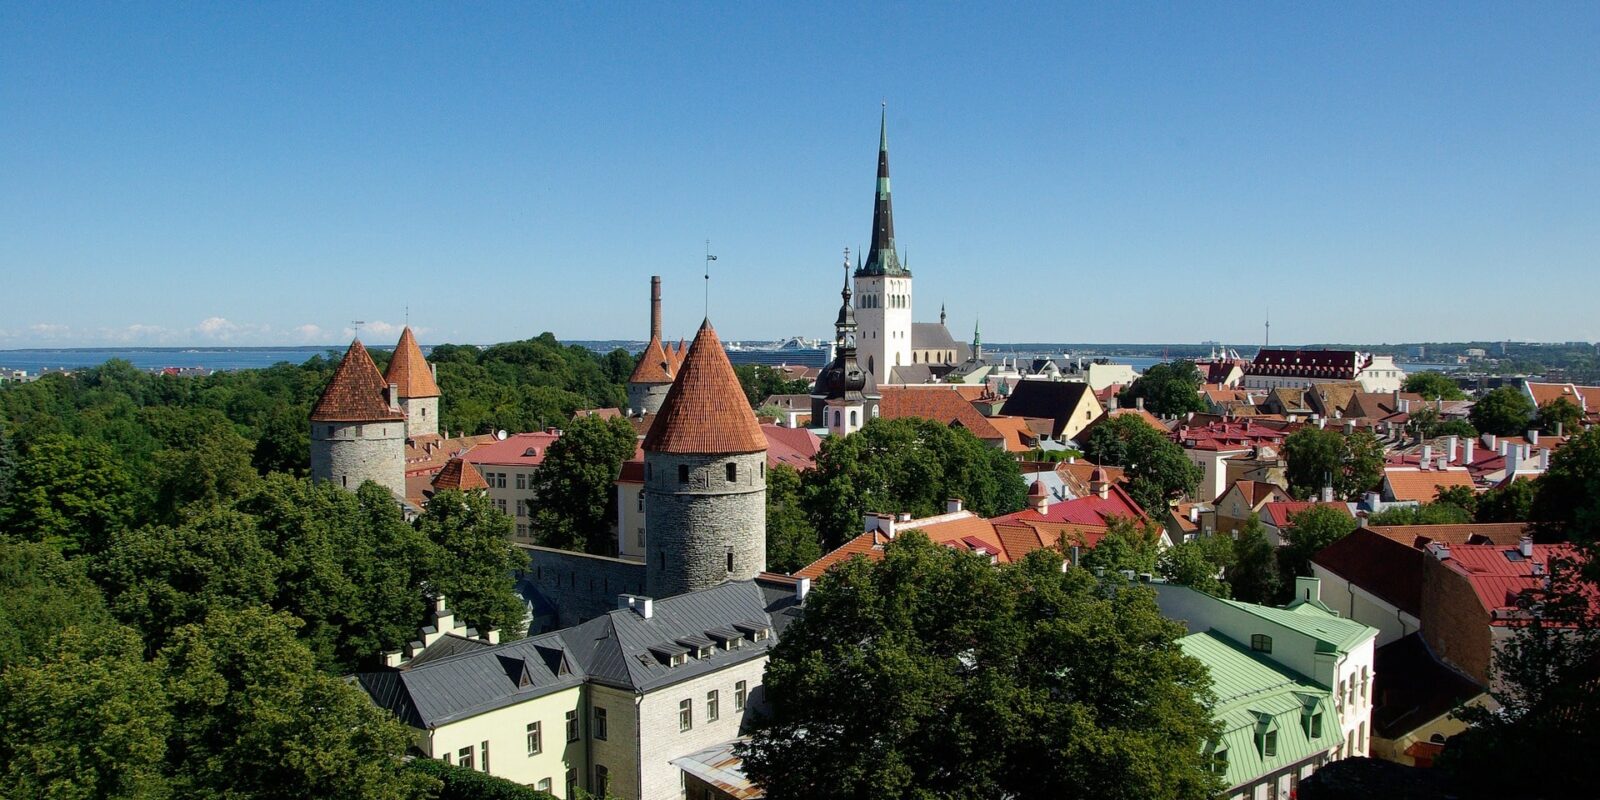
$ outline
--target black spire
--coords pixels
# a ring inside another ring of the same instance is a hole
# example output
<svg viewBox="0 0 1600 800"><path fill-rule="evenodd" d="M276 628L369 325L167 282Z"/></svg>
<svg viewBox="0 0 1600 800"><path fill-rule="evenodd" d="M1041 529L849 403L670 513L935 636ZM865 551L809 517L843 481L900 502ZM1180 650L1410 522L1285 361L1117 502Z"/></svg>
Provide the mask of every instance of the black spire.
<svg viewBox="0 0 1600 800"><path fill-rule="evenodd" d="M867 384L867 376L857 361L856 323L851 301L849 252L847 248L844 259L845 279L841 293L842 303L836 322L835 358L821 373L816 384L817 392L827 400L847 399L860 401Z"/></svg>
<svg viewBox="0 0 1600 800"><path fill-rule="evenodd" d="M871 240L865 265L857 270L857 275L909 277L910 273L901 264L896 249L890 188L885 106L880 124L880 141Z"/></svg>

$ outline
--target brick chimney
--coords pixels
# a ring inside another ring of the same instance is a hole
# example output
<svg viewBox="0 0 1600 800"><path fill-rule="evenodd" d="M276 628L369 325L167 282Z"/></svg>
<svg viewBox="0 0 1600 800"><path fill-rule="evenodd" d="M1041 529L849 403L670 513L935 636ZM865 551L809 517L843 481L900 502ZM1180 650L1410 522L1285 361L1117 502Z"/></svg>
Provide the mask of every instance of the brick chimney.
<svg viewBox="0 0 1600 800"><path fill-rule="evenodd" d="M651 276L651 338L659 339L662 333L661 294L661 276Z"/></svg>

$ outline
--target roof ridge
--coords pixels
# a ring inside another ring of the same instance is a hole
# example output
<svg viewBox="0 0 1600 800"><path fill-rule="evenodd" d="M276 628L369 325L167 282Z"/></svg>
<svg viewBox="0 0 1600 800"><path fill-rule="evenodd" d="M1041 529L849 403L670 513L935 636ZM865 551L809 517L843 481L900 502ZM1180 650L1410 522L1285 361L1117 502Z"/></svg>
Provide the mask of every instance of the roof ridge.
<svg viewBox="0 0 1600 800"><path fill-rule="evenodd" d="M405 419L404 413L390 406L387 395L389 383L379 371L367 350L359 339L354 339L313 408L310 417L311 421L359 422L399 421Z"/></svg>
<svg viewBox="0 0 1600 800"><path fill-rule="evenodd" d="M746 398L742 386L708 318L703 323L677 370L674 380L642 445L646 452L685 454L736 454L764 452L767 448L766 439Z"/></svg>

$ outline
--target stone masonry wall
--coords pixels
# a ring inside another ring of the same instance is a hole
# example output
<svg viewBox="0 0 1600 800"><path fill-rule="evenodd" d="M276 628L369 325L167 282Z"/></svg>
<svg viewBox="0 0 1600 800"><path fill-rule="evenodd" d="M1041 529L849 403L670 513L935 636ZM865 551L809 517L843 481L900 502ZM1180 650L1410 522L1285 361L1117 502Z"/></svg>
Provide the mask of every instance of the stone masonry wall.
<svg viewBox="0 0 1600 800"><path fill-rule="evenodd" d="M529 556L529 564L516 588L528 601L530 592L536 591L545 602L554 607L553 617L536 618L529 632L534 633L573 626L615 609L618 594L644 594L645 584L644 566L637 562L536 546L521 546Z"/></svg>
<svg viewBox="0 0 1600 800"><path fill-rule="evenodd" d="M367 423L338 423L316 422L311 425L311 474L314 480L330 481L353 492L366 480L371 480L385 487L400 497L405 497L404 469L405 465L404 446L405 424L398 421Z"/></svg>
<svg viewBox="0 0 1600 800"><path fill-rule="evenodd" d="M728 580L750 579L765 570L766 453L730 455L678 455L646 452L646 595L664 597L714 586ZM731 463L736 469L735 481L728 482L726 470ZM680 467L687 467L687 482L680 482ZM732 569L728 569L728 554L732 552Z"/></svg>
<svg viewBox="0 0 1600 800"><path fill-rule="evenodd" d="M414 437L438 433L438 415L439 397L420 397L400 400L400 406L407 416L406 425L407 436Z"/></svg>
<svg viewBox="0 0 1600 800"><path fill-rule="evenodd" d="M653 384L629 383L627 386L628 404L633 414L654 413L658 412L672 384Z"/></svg>

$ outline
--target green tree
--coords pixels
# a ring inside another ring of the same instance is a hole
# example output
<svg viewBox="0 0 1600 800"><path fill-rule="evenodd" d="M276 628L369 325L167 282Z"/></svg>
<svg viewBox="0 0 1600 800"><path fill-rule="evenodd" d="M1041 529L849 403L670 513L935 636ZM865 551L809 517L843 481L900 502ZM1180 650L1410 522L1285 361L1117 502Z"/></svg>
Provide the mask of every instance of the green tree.
<svg viewBox="0 0 1600 800"><path fill-rule="evenodd" d="M16 450L14 440L7 430L4 424L0 421L0 514L3 514L14 483L17 461Z"/></svg>
<svg viewBox="0 0 1600 800"><path fill-rule="evenodd" d="M1311 576L1310 560L1316 553L1354 531L1357 526L1357 521L1339 507L1317 505L1291 516L1291 526L1284 531L1285 545L1279 552L1282 574L1286 576Z"/></svg>
<svg viewBox="0 0 1600 800"><path fill-rule="evenodd" d="M0 528L26 540L50 542L68 554L97 552L106 545L114 532L125 527L139 509L134 486L122 464L108 446L96 440L82 439L65 434L50 434L30 443L19 464L7 506L0 510Z"/></svg>
<svg viewBox="0 0 1600 800"><path fill-rule="evenodd" d="M1549 468L1537 481L1537 488L1532 507L1532 517L1543 524L1552 526L1569 537L1581 541L1600 540L1600 427L1594 427L1571 439L1551 456Z"/></svg>
<svg viewBox="0 0 1600 800"><path fill-rule="evenodd" d="M1171 362L1153 365L1124 389L1117 398L1123 407L1133 407L1143 398L1145 411L1161 416L1176 416L1194 412L1204 412L1208 406L1200 394L1203 378L1193 361L1177 360Z"/></svg>
<svg viewBox="0 0 1600 800"><path fill-rule="evenodd" d="M806 394L811 386L806 380L789 380L782 371L769 366L756 364L735 365L734 369L751 407L755 408L767 397L777 394Z"/></svg>
<svg viewBox="0 0 1600 800"><path fill-rule="evenodd" d="M1537 428L1545 433L1554 435L1559 430L1563 433L1575 433L1580 430L1584 412L1575 404L1564 398L1558 398L1539 407L1535 423Z"/></svg>
<svg viewBox="0 0 1600 800"><path fill-rule="evenodd" d="M1534 520L1533 511L1537 482L1525 479L1518 479L1509 484L1490 489L1476 499L1474 514L1475 521L1482 523L1509 522L1525 522Z"/></svg>
<svg viewBox="0 0 1600 800"><path fill-rule="evenodd" d="M619 418L606 419L590 416L573 420L555 443L550 446L544 459L532 478L535 497L532 524L540 543L546 546L602 554L614 553L615 543L611 527L615 522L615 506L611 500L622 463L632 457L637 449L637 433L627 421Z"/></svg>
<svg viewBox="0 0 1600 800"><path fill-rule="evenodd" d="M1084 447L1085 457L1096 464L1122 467L1128 479L1127 492L1149 513L1162 513L1169 500L1178 499L1194 490L1203 475L1203 471L1189 460L1180 446L1135 415L1123 415L1105 420L1094 427Z"/></svg>
<svg viewBox="0 0 1600 800"><path fill-rule="evenodd" d="M1508 386L1502 386L1490 391L1474 403L1470 412L1470 420L1474 428L1482 432L1505 436L1523 435L1532 426L1537 411L1531 399L1521 390Z"/></svg>
<svg viewBox="0 0 1600 800"><path fill-rule="evenodd" d="M1370 431L1360 431L1347 435L1337 430L1307 427L1295 432L1284 438L1284 453L1287 460L1287 475L1291 492L1297 497L1304 499L1316 496L1327 481L1331 480L1336 496L1347 498L1356 496L1377 486L1382 479L1384 452L1382 444Z"/></svg>
<svg viewBox="0 0 1600 800"><path fill-rule="evenodd" d="M1099 583L1086 569L1062 570L1060 553L1038 550L1018 564L995 566L983 558L932 544L918 532L898 536L878 563L858 557L829 572L808 597L806 615L793 622L773 652L764 679L772 713L757 723L750 743L741 748L745 771L774 800L794 798L1170 798L1199 800L1216 796L1224 787L1204 764L1203 746L1220 731L1207 709L1209 679L1203 665L1180 652L1181 625L1162 618L1148 588Z"/></svg>
<svg viewBox="0 0 1600 800"><path fill-rule="evenodd" d="M33 656L41 656L51 649L52 642L65 630L73 628L92 633L113 624L100 591L83 572L81 560L66 561L55 548L45 544L15 541L0 538L0 673L9 665Z"/></svg>
<svg viewBox="0 0 1600 800"><path fill-rule="evenodd" d="M1391 508L1371 515L1368 520L1368 524L1381 526L1396 525L1420 525L1465 524L1473 521L1473 515L1469 510L1448 502L1436 502L1413 506L1403 506Z"/></svg>
<svg viewBox="0 0 1600 800"><path fill-rule="evenodd" d="M256 469L263 475L272 472L281 472L296 476L303 476L308 473L310 456L309 417L306 409L292 407L286 404L277 404L268 415L260 436L254 445L251 460Z"/></svg>
<svg viewBox="0 0 1600 800"><path fill-rule="evenodd" d="M1464 400L1467 396L1448 375L1434 370L1408 374L1402 385L1403 392L1420 394L1425 400Z"/></svg>
<svg viewBox="0 0 1600 800"><path fill-rule="evenodd" d="M1408 433L1415 437L1430 439L1451 435L1475 439L1479 434L1468 421L1459 418L1443 419L1434 407L1423 407L1410 413L1406 424Z"/></svg>
<svg viewBox="0 0 1600 800"><path fill-rule="evenodd" d="M13 665L0 674L0 773L8 797L69 798L158 798L167 796L168 787L162 770L171 718L157 672L142 659L138 637L125 629L110 627L91 633L69 626L43 658Z"/></svg>
<svg viewBox="0 0 1600 800"><path fill-rule="evenodd" d="M788 465L778 464L767 472L766 524L767 568L776 572L793 573L821 557L822 552L819 538L806 515L802 502L802 481L799 473Z"/></svg>
<svg viewBox="0 0 1600 800"><path fill-rule="evenodd" d="M175 716L167 754L178 795L271 798L335 797L356 799L423 798L439 783L402 767L410 736L404 727L348 683L316 671L312 652L294 635L300 621L286 614L257 608L214 612L202 623L177 629L157 662Z"/></svg>
<svg viewBox="0 0 1600 800"><path fill-rule="evenodd" d="M1161 552L1157 561L1157 572L1169 582L1190 587L1223 598L1231 596L1231 586L1221 579L1234 561L1233 540L1225 536L1204 536L1191 540L1177 543Z"/></svg>
<svg viewBox="0 0 1600 800"><path fill-rule="evenodd" d="M1022 509L1027 493L1016 461L1001 450L984 444L964 428L952 428L940 422L916 417L891 420L873 419L852 435L825 439L815 467L802 476L805 510L829 550L861 532L862 513L871 511L904 512L920 517L941 513L948 498L961 498L974 513L987 517Z"/></svg>
<svg viewBox="0 0 1600 800"><path fill-rule="evenodd" d="M1099 542L1083 554L1081 563L1084 568L1110 574L1129 571L1139 574L1156 573L1160 552L1160 529L1153 524L1145 523L1125 517L1116 517L1109 521L1107 531ZM1064 542L1064 546L1070 546L1073 542Z"/></svg>
<svg viewBox="0 0 1600 800"><path fill-rule="evenodd" d="M1279 569L1277 548L1272 544L1256 514L1252 513L1247 525L1233 544L1234 562L1226 577L1234 598L1247 602L1267 604L1277 602L1283 583Z"/></svg>
<svg viewBox="0 0 1600 800"><path fill-rule="evenodd" d="M460 619L480 630L498 629L504 641L522 636L525 614L523 604L515 592L513 573L527 567L527 557L511 543L512 522L508 516L498 510L484 494L444 491L435 495L417 522L418 528L436 548L435 557L426 574L427 583L432 590L443 594Z"/></svg>

